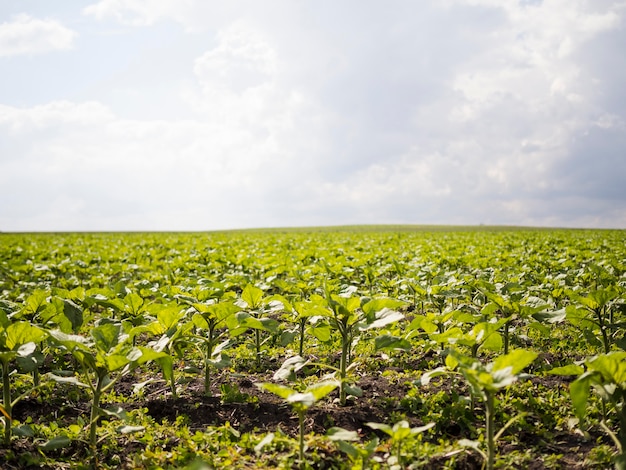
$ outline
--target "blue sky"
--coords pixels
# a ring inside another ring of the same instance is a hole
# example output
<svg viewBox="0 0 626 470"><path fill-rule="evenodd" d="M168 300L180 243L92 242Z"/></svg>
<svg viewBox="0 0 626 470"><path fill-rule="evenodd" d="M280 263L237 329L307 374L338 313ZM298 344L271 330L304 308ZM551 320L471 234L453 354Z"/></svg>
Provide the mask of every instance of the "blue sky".
<svg viewBox="0 0 626 470"><path fill-rule="evenodd" d="M84 1L4 0L0 5L0 230L204 230L247 227L393 223L478 224L626 228L626 59L621 49L626 42L626 0L549 0L341 1L312 1L114 0Z"/></svg>

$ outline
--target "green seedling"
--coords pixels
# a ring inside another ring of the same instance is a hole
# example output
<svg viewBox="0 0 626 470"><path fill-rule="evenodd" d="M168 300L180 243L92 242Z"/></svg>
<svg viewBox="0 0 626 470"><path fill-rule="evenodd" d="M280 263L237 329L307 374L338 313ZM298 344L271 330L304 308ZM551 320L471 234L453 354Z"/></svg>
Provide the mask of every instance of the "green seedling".
<svg viewBox="0 0 626 470"><path fill-rule="evenodd" d="M338 382L334 380L329 380L316 383L308 387L302 393L284 385L271 383L258 383L256 384L260 389L268 391L278 396L291 405L293 410L297 413L299 421L299 459L300 467L303 468L305 464L305 443L304 439L305 431L305 416L308 409L312 407L315 403L329 394L339 386Z"/></svg>
<svg viewBox="0 0 626 470"><path fill-rule="evenodd" d="M370 468L369 464L379 444L379 438L375 436L365 444L360 445L356 442L360 440L357 431L351 431L338 427L332 427L327 432L326 437L335 443L340 451L346 454L352 463L352 468L356 468L356 465L360 463L361 470L365 470Z"/></svg>
<svg viewBox="0 0 626 470"><path fill-rule="evenodd" d="M148 346L160 353L156 361L161 368L164 378L170 385L170 389L173 397L177 397L176 377L174 371L174 363L176 358L183 357L183 352L190 342L189 333L193 325L185 320L186 314L177 304L151 304L150 310L156 318L152 321L132 328L129 334L134 345L134 338L143 333L158 337L160 339L149 342Z"/></svg>
<svg viewBox="0 0 626 470"><path fill-rule="evenodd" d="M362 332L372 329L384 327L405 317L403 314L393 309L405 305L402 301L386 298L366 300L362 303L361 298L352 295L350 291L343 295L332 294L327 288L326 293L327 308L322 312L332 330L339 333L341 342L341 348L340 365L338 370L340 381L340 394L339 401L342 406L346 404L348 385L347 374L351 361L351 349L354 342L358 340Z"/></svg>
<svg viewBox="0 0 626 470"><path fill-rule="evenodd" d="M77 335L69 335L57 330L50 331L50 335L58 347L72 354L80 366L79 377L50 375L53 380L62 383L69 383L84 388L90 392L91 400L88 441L94 459L94 463L97 467L97 426L100 416L114 416L120 418L126 417L123 410L117 408L106 410L101 408L100 404L103 394L110 390L117 381L139 365L163 356L163 353L159 353L149 348L141 348L133 347L129 339L129 335L125 334L120 323L114 323L102 322L91 330L89 338Z"/></svg>
<svg viewBox="0 0 626 470"><path fill-rule="evenodd" d="M613 441L617 449L617 454L614 459L616 470L626 470L626 351L614 351L609 353L591 357L584 362L586 369L578 365L571 365L553 369L549 373L560 375L579 375L570 385L570 395L576 416L582 421L585 416L589 403L590 391L592 387L601 398L605 405L611 405L618 414L618 431L614 432L606 423L606 416L601 420L601 425Z"/></svg>
<svg viewBox="0 0 626 470"><path fill-rule="evenodd" d="M245 310L235 314L240 327L230 332L232 336L236 336L249 329L255 330L254 346L256 353L256 366L261 367L262 347L265 342L262 338L261 332L277 333L279 323L277 320L264 316L268 311L279 310L283 308L282 304L273 302L271 298L265 296L262 290L250 284L243 289L241 296L241 307Z"/></svg>
<svg viewBox="0 0 626 470"><path fill-rule="evenodd" d="M461 444L466 445L480 451L484 457L487 470L493 470L495 461L496 451L495 443L508 427L524 415L519 415L513 418L495 434L495 394L500 390L507 388L519 378L521 372L536 359L537 353L526 350L515 350L505 355L499 356L493 361L486 364L476 359L463 355L452 349L446 359L446 364L449 370L456 371L462 375L470 386L473 395L482 399L485 404L485 436L486 452L481 452L478 445L472 441L462 440ZM420 384L426 384L432 377L446 373L445 369L441 368L425 374L420 379Z"/></svg>
<svg viewBox="0 0 626 470"><path fill-rule="evenodd" d="M0 360L2 371L2 385L3 395L2 410L4 429L4 446L10 445L12 434L12 426L11 424L13 408L24 395L14 398L12 395L13 388L11 377L14 370L11 366L15 360L22 358L27 358L36 352L37 344L41 342L47 335L45 331L34 325L29 322L19 321L12 323L4 311L0 310Z"/></svg>
<svg viewBox="0 0 626 470"><path fill-rule="evenodd" d="M609 353L614 342L619 341L618 334L626 329L626 319L618 314L617 304L621 301L619 289L615 285L590 291L586 296L571 290L567 290L567 295L575 303L566 307L566 318L571 324L580 329L589 343L601 347L604 353ZM626 343L621 337L621 344Z"/></svg>
<svg viewBox="0 0 626 470"><path fill-rule="evenodd" d="M204 371L204 389L206 397L211 395L211 369L225 367L230 364L230 357L221 351L230 345L228 340L218 344L226 330L232 330L240 326L235 315L242 309L234 303L234 293L224 291L222 284L214 283L211 287L194 291L195 297L183 295L176 295L177 299L191 306L195 312L192 317L192 322L199 331L193 336L203 359Z"/></svg>
<svg viewBox="0 0 626 470"><path fill-rule="evenodd" d="M406 420L401 420L392 426L382 423L367 422L366 425L373 429L382 431L390 437L390 447L396 451L388 460L391 469L398 470L403 468L403 461L401 451L403 442L410 436L421 433L435 426L434 422L428 424L423 426L411 428L409 424Z"/></svg>

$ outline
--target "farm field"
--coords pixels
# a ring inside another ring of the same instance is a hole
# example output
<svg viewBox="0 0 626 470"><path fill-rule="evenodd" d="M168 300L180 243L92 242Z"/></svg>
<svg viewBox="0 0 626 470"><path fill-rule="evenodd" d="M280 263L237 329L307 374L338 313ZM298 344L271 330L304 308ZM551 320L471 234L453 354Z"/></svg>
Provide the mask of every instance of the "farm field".
<svg viewBox="0 0 626 470"><path fill-rule="evenodd" d="M194 233L0 233L0 364L2 368L0 459L2 469L265 468L405 469L554 468L585 469L626 468L626 231L465 227L361 226Z"/></svg>

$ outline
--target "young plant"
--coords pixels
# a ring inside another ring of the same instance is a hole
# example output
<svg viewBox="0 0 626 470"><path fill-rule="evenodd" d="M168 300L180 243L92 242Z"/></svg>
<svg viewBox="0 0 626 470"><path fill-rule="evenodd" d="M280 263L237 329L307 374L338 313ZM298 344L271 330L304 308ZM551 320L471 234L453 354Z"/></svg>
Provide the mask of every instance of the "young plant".
<svg viewBox="0 0 626 470"><path fill-rule="evenodd" d="M271 298L265 297L264 293L261 289L249 284L242 290L240 306L245 310L236 315L240 327L230 333L234 336L249 329L254 330L255 337L256 365L260 368L261 360L261 349L266 340L262 340L261 335L262 332L276 333L278 329L279 324L277 320L263 316L269 311L283 308L282 304L273 302Z"/></svg>
<svg viewBox="0 0 626 470"><path fill-rule="evenodd" d="M27 358L36 352L37 343L43 340L47 335L45 331L34 325L29 322L12 322L8 317L4 311L0 310L0 360L2 376L2 384L3 398L1 412L3 416L4 432L4 446L10 445L12 433L12 428L11 424L13 408L16 404L24 395L14 398L12 397L13 386L11 382L11 377L14 370L10 365L16 360L20 358Z"/></svg>
<svg viewBox="0 0 626 470"><path fill-rule="evenodd" d="M77 335L69 335L57 330L49 332L52 338L60 348L72 354L82 368L79 372L80 380L77 376L65 377L50 374L51 378L57 382L73 384L86 389L90 392L91 400L88 441L96 465L97 467L97 426L100 416L115 416L121 418L125 417L122 409L105 410L99 406L104 393L111 389L116 382L138 365L157 358L159 354L148 348L137 348L132 346L128 335L124 333L120 323L102 322L91 330L89 338Z"/></svg>
<svg viewBox="0 0 626 470"><path fill-rule="evenodd" d="M462 355L456 351L452 350L446 359L446 363L449 369L456 370L463 376L470 386L473 395L482 399L485 404L485 431L486 451L483 455L485 459L487 470L492 470L494 466L496 453L495 443L505 430L517 419L522 416L514 417L495 434L495 393L509 386L517 380L521 372L536 359L537 353L526 350L515 350L505 355L500 356L490 363L485 364L478 360ZM462 443L479 450L477 444L470 441L462 441ZM427 378L422 378L422 383L427 383Z"/></svg>
<svg viewBox="0 0 626 470"><path fill-rule="evenodd" d="M590 344L602 347L604 353L609 353L612 345L618 340L618 333L624 331L626 324L625 319L615 315L618 311L616 304L620 301L620 292L616 286L610 285L609 287L592 290L586 296L571 290L567 291L568 297L575 303L566 307L566 318L571 324L580 329L587 340Z"/></svg>
<svg viewBox="0 0 626 470"><path fill-rule="evenodd" d="M392 309L405 305L402 301L387 298L367 299L362 303L361 298L352 295L353 291L349 291L341 295L332 294L326 289L326 300L328 308L321 312L322 316L326 317L331 329L339 333L341 344L340 366L338 370L340 381L340 394L339 401L342 406L346 404L348 384L347 374L351 361L351 349L354 342L359 339L359 335L364 331L385 326L404 318L403 314Z"/></svg>
<svg viewBox="0 0 626 470"><path fill-rule="evenodd" d="M571 365L553 369L550 373L561 375L579 375L570 385L570 394L575 413L580 420L584 419L588 405L591 387L595 390L601 398L604 404L612 405L618 415L618 431L614 432L607 424L604 416L600 424L613 441L617 449L617 454L614 460L616 470L626 470L626 351L614 351L609 353L591 357L584 362L586 369L578 365Z"/></svg>
<svg viewBox="0 0 626 470"><path fill-rule="evenodd" d="M198 342L200 351L202 355L204 364L204 388L206 397L211 395L211 369L214 367L218 368L225 367L230 363L228 355L222 353L225 347L229 345L229 340L218 344L223 333L220 328L228 327L229 329L238 327L238 322L234 315L242 309L231 301L228 300L210 304L202 303L194 303L193 306L197 313L193 314L192 321L194 325L206 333L193 336Z"/></svg>
<svg viewBox="0 0 626 470"><path fill-rule="evenodd" d="M353 465L351 468L356 468L357 463L360 463L360 469L365 470L369 468L369 464L379 444L379 438L375 436L365 444L360 445L355 442L360 440L357 431L351 431L338 427L332 427L327 432L326 436L337 445L338 449L347 455Z"/></svg>
<svg viewBox="0 0 626 470"><path fill-rule="evenodd" d="M548 307L538 299L534 298L524 298L524 290L522 286L516 283L499 284L493 285L486 282L478 283L478 288L489 302L483 306L481 313L485 315L493 315L498 314L499 320L504 320L501 327L502 331L503 345L503 354L509 354L511 339L511 334L514 322L531 318L532 315L544 310Z"/></svg>
<svg viewBox="0 0 626 470"><path fill-rule="evenodd" d="M192 327L191 323L184 321L186 314L177 304L150 304L150 312L155 315L155 319L149 323L137 326L131 329L130 334L133 344L135 343L135 338L143 332L160 338L147 344L159 354L156 360L162 370L165 380L169 382L172 396L177 398L176 378L174 372L174 362L177 357L182 357L184 349L189 345L189 332Z"/></svg>
<svg viewBox="0 0 626 470"><path fill-rule="evenodd" d="M305 416L308 409L312 407L315 403L329 394L340 385L336 380L328 380L316 383L308 387L302 392L300 392L284 385L271 383L258 383L256 384L260 389L268 391L278 396L291 405L293 410L297 413L299 421L299 462L302 469L305 465L305 444L304 440L305 430Z"/></svg>
<svg viewBox="0 0 626 470"><path fill-rule="evenodd" d="M392 426L382 423L367 422L366 425L373 429L382 431L390 437L390 447L395 449L395 454L388 459L388 463L391 469L399 469L404 468L401 450L403 442L410 436L421 433L435 426L434 421L428 424L423 426L411 428L409 424L406 420L401 420Z"/></svg>

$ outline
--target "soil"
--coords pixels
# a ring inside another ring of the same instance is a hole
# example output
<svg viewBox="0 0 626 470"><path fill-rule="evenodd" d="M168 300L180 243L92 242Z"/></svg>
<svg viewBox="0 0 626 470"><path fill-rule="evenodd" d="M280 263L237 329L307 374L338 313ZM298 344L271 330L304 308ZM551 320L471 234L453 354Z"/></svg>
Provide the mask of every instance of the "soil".
<svg viewBox="0 0 626 470"><path fill-rule="evenodd" d="M173 423L180 416L184 416L186 424L192 432L228 423L241 432L271 432L279 428L285 433L295 437L298 433L298 419L289 406L277 397L256 387L254 382L270 381L272 377L259 374L249 376L223 373L215 379L212 391L215 396L205 397L202 383L196 380L181 387L181 396L174 398L163 382L155 381L144 388L142 396L134 395L131 401L119 404L127 410L145 408L154 421ZM358 432L365 440L377 433L382 440L385 435L368 427L367 422L389 422L389 414L396 410L410 387L403 383L397 383L380 374L361 378L357 384L363 391L363 397L349 401L346 406L339 406L337 390L328 399L320 402L308 411L306 418L307 431L323 435L332 425ZM600 434L586 438L574 432L563 432L555 435L549 443L529 432L523 431L516 440L517 444L499 443L498 453L502 454L531 448L540 449L534 453L560 455L557 460L562 468L583 468L581 460L604 438ZM88 401L63 401L64 405L29 398L21 401L14 409L14 417L23 423L28 417L34 422L53 418L63 425L75 423L77 417L88 415ZM457 458L456 468L468 470L482 468L483 460L476 452L464 451ZM440 424L440 430L454 440L466 437L464 426L451 422ZM567 378L556 376L543 376L530 379L536 384L548 387L563 387L567 385ZM222 383L237 387L240 393L238 402L224 402L219 394ZM128 377L116 385L117 396L132 396L135 378ZM445 391L451 394L451 382L435 381L425 387L425 393ZM424 468L431 469L444 468L449 456L438 456L431 459ZM13 452L37 452L33 445L20 439L13 447ZM424 425L420 418L403 410L411 426ZM535 470L546 468L545 463L537 457L526 467ZM80 451L78 443L59 452L59 456ZM143 444L125 446L125 452L129 454L139 452ZM483 412L477 408L475 417ZM1 459L6 451L0 450Z"/></svg>

